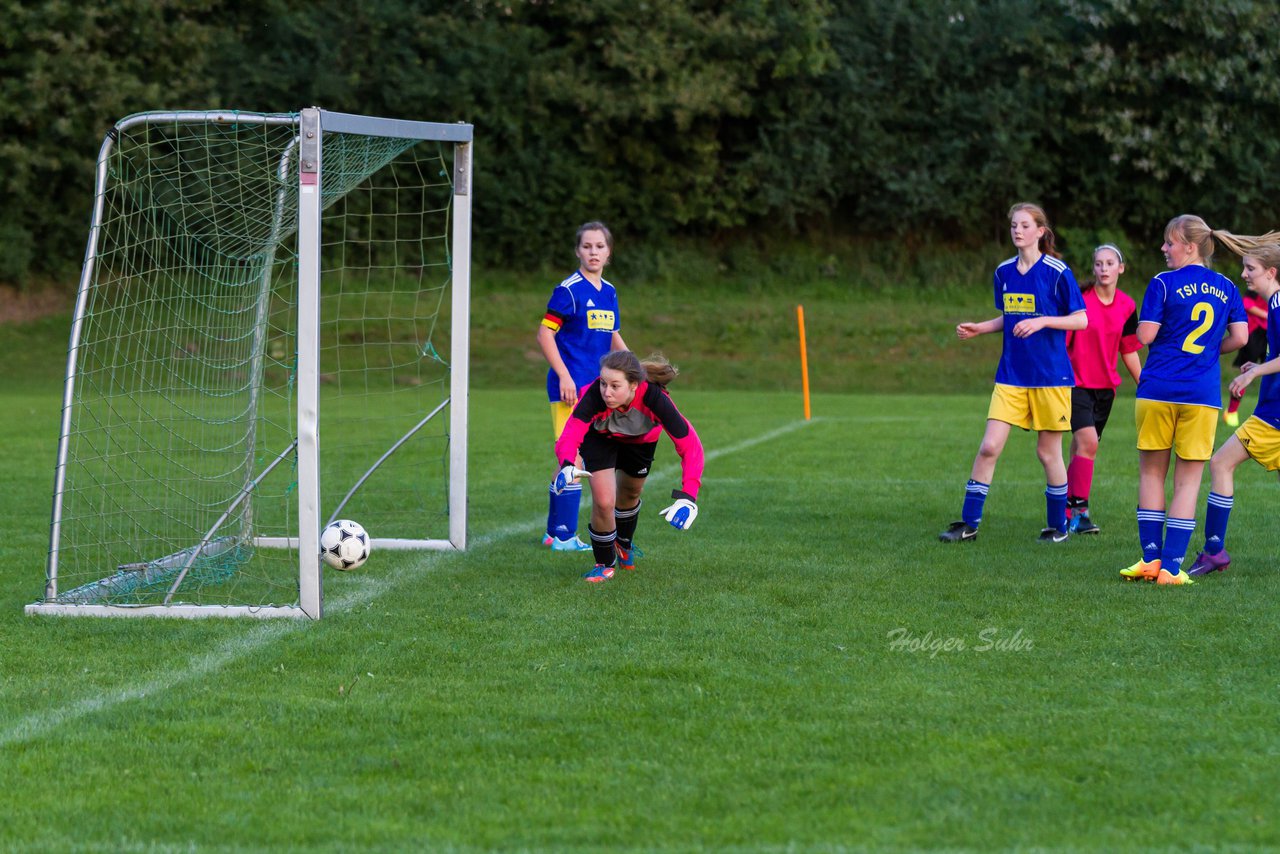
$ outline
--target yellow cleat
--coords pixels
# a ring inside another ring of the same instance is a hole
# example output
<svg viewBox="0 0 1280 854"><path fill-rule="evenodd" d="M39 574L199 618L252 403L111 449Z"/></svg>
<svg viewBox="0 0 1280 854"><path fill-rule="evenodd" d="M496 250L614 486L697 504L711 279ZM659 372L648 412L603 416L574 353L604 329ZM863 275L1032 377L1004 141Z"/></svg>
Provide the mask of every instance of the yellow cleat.
<svg viewBox="0 0 1280 854"><path fill-rule="evenodd" d="M1129 567L1118 571L1123 579L1131 581L1137 581L1156 582L1162 571L1160 558L1149 562L1141 560Z"/></svg>
<svg viewBox="0 0 1280 854"><path fill-rule="evenodd" d="M1172 573L1162 568L1159 571L1156 581L1157 585L1189 585L1194 584L1193 579L1186 573L1179 570L1176 574Z"/></svg>
<svg viewBox="0 0 1280 854"><path fill-rule="evenodd" d="M1238 412L1223 411L1223 421L1229 426L1234 428L1239 426L1239 417Z"/></svg>

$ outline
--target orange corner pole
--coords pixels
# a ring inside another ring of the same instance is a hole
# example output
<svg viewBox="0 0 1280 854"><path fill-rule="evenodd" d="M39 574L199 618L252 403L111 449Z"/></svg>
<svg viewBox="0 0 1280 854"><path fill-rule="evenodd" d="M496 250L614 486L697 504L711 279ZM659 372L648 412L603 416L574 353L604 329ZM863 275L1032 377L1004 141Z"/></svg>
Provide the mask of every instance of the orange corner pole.
<svg viewBox="0 0 1280 854"><path fill-rule="evenodd" d="M797 305L797 315L799 331L799 340L801 363L804 416L806 420L811 420L811 415L809 381L805 327L803 305Z"/></svg>

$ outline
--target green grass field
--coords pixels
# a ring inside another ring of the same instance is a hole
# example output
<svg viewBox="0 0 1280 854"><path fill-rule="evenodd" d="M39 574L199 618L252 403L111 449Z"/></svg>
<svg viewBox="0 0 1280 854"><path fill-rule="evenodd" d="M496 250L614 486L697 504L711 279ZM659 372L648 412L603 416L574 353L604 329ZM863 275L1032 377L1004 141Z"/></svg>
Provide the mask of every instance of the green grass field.
<svg viewBox="0 0 1280 854"><path fill-rule="evenodd" d="M1000 463L978 542L944 547L934 535L956 515L980 435L999 339L956 342L955 322L990 316L989 268L964 276L926 255L893 270L835 257L807 265L755 255L700 265L646 262L652 277L620 275L627 340L638 350L664 349L685 371L671 390L700 431L709 454L697 525L679 533L658 519L678 466L664 439L638 534L640 569L598 586L579 580L590 559L540 549L551 460L534 327L556 273L478 275L473 317L471 547L466 554L376 553L363 572L325 575L327 616L320 623L64 619L23 615L42 590L67 317L3 326L0 360L9 367L0 432L4 533L0 565L0 851L889 851L1119 851L1280 849L1280 689L1274 479L1253 466L1240 470L1230 535L1231 570L1184 590L1121 583L1115 571L1136 559L1136 457L1128 386L1104 439L1092 504L1102 535L1042 547L1044 481L1031 436L1014 435ZM805 423L798 388L794 305L803 302L808 320L815 418Z"/></svg>
<svg viewBox="0 0 1280 854"><path fill-rule="evenodd" d="M934 534L955 515L986 407L983 396L819 395L807 424L796 394L672 389L705 440L709 458L697 525L677 533L656 515L675 479L676 457L664 441L637 539L645 552L637 572L598 586L579 581L587 560L538 548L545 507L545 410L537 389L473 394L472 549L460 555L376 554L362 573L326 575L327 617L318 623L29 618L21 611L41 590L58 391L5 393L5 558L0 568L0 849L17 851L336 850L512 851L1256 850L1280 846L1277 724L1276 539L1269 521L1277 484L1258 470L1242 470L1231 532L1232 569L1187 590L1123 584L1114 572L1134 559L1135 457L1129 420L1118 416L1104 441L1093 505L1104 534L1052 548L1032 542L1043 523L1043 479L1029 436L1013 436L996 477L979 541L948 548Z"/></svg>

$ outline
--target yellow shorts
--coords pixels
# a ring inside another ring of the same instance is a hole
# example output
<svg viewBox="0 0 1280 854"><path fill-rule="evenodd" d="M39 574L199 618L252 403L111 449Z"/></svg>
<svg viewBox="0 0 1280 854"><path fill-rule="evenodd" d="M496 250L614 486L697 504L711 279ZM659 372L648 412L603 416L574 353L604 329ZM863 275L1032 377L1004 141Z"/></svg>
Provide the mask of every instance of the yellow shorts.
<svg viewBox="0 0 1280 854"><path fill-rule="evenodd" d="M988 413L988 419L1002 421L1026 430L1065 432L1070 432L1071 396L1071 387L1026 388L1001 384L995 384Z"/></svg>
<svg viewBox="0 0 1280 854"><path fill-rule="evenodd" d="M1144 451L1173 450L1179 458L1191 461L1207 461L1213 453L1219 409L1207 406L1138 399L1135 408L1137 435L1137 448Z"/></svg>
<svg viewBox="0 0 1280 854"><path fill-rule="evenodd" d="M1250 457L1260 464L1268 471L1280 470L1280 431L1261 419L1251 416L1234 433Z"/></svg>
<svg viewBox="0 0 1280 854"><path fill-rule="evenodd" d="M550 404L553 424L553 441L558 441L565 425L572 413L573 408L561 401L557 401Z"/></svg>

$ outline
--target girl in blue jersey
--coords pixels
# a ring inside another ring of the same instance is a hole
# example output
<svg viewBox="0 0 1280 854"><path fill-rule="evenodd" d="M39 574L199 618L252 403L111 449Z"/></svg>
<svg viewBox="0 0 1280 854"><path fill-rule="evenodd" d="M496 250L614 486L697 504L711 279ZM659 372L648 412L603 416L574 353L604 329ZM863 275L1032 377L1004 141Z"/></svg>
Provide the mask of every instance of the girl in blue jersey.
<svg viewBox="0 0 1280 854"><path fill-rule="evenodd" d="M961 519L939 534L942 542L960 542L976 538L990 482L1012 427L1037 430L1037 453L1046 473L1046 524L1038 540L1055 544L1067 540L1067 478L1062 449L1063 435L1070 430L1073 372L1065 341L1066 331L1087 328L1086 306L1073 274L1055 250L1055 237L1040 206L1021 202L1010 209L1010 235L1019 254L998 266L993 277L995 307L1003 313L990 321L959 323L956 333L962 341L987 333L1003 332L1003 352L997 368L985 432L966 487Z"/></svg>
<svg viewBox="0 0 1280 854"><path fill-rule="evenodd" d="M1213 237L1231 239L1231 234L1213 231L1199 216L1181 215L1168 222L1161 247L1170 270L1154 277L1148 285L1139 315L1138 339L1149 348L1137 388L1135 409L1140 467L1137 519L1142 559L1119 572L1123 578L1178 585L1191 583L1191 577L1180 569L1195 526L1195 505L1205 463L1212 454L1221 401L1219 356L1243 347L1247 339L1247 316L1236 284L1208 267L1215 248ZM1165 484L1172 455L1176 454L1173 494L1166 511Z"/></svg>
<svg viewBox="0 0 1280 854"><path fill-rule="evenodd" d="M576 252L580 267L554 289L537 332L537 342L549 365L546 386L552 412L553 440L558 439L578 399L579 389L596 381L601 357L612 351L628 349L620 333L618 298L614 286L603 278L603 271L611 257L613 245L611 232L603 222L591 221L579 227L576 238ZM543 543L558 551L589 551L592 547L576 537L582 487L575 482L559 493L549 488L549 513Z"/></svg>
<svg viewBox="0 0 1280 854"><path fill-rule="evenodd" d="M1269 471L1280 471L1280 376L1280 331L1276 327L1280 320L1280 245L1254 245L1245 250L1242 277L1249 288L1264 301L1268 309L1266 362L1246 361L1241 367L1241 373L1230 383L1230 392L1238 397L1256 379L1261 379L1259 398L1253 413L1210 459L1211 489L1207 499L1204 547L1187 573L1193 577L1225 570L1232 560L1225 548L1227 526L1234 499L1234 470L1250 457Z"/></svg>

